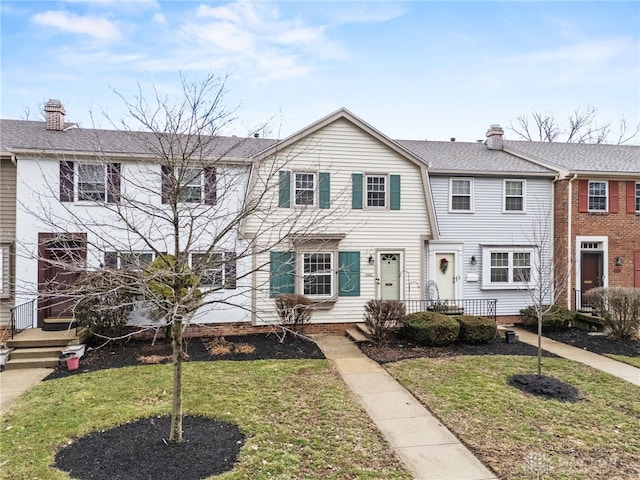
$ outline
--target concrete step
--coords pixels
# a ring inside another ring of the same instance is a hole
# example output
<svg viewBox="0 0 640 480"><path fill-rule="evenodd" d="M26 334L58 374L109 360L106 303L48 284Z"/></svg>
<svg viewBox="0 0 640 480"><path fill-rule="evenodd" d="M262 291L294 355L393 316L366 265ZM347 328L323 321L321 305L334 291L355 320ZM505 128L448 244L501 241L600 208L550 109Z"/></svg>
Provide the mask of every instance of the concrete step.
<svg viewBox="0 0 640 480"><path fill-rule="evenodd" d="M369 337L365 336L360 330L354 328L350 328L345 330L346 335L354 342L357 343L361 343L370 341Z"/></svg>
<svg viewBox="0 0 640 480"><path fill-rule="evenodd" d="M355 326L358 331L365 336L370 337L371 335L371 331L369 327L368 327L366 323L357 323Z"/></svg>
<svg viewBox="0 0 640 480"><path fill-rule="evenodd" d="M43 321L43 331L61 331L69 329L76 329L76 323L73 317L63 317L61 318L45 318Z"/></svg>
<svg viewBox="0 0 640 480"><path fill-rule="evenodd" d="M63 347L69 345L76 345L82 343L86 343L86 340L90 337L90 333L86 328L82 327L78 331L76 336L76 329L57 331L46 331L34 328L25 330L19 333L12 339L6 342L8 347L17 348L34 348L57 347Z"/></svg>
<svg viewBox="0 0 640 480"><path fill-rule="evenodd" d="M5 366L5 370L10 370L34 368L53 368L57 367L59 363L58 356L53 357L27 358L21 358L13 359L13 352L12 355L8 361Z"/></svg>
<svg viewBox="0 0 640 480"><path fill-rule="evenodd" d="M62 351L64 347L57 347L52 347L26 348L19 348L12 351L10 357L12 359L22 359L29 358L33 359L38 358L43 358L55 356L59 356Z"/></svg>

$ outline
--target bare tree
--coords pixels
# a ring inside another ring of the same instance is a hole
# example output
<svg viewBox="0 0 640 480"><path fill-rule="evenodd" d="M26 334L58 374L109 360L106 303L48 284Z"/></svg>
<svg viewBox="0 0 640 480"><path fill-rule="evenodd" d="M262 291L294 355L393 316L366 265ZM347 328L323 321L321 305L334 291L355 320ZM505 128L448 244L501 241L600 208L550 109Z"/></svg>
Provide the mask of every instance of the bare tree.
<svg viewBox="0 0 640 480"><path fill-rule="evenodd" d="M596 144L605 143L623 144L631 142L636 139L640 130L640 124L633 130L629 129L626 119L622 118L615 133L615 138L610 142L610 136L614 134L611 123L597 124L597 112L595 108L589 106L584 109L576 108L563 124L552 112L533 111L530 115L525 114L518 116L515 122L511 122L509 129L517 135L518 139L530 141L578 143L592 143Z"/></svg>
<svg viewBox="0 0 640 480"><path fill-rule="evenodd" d="M95 288L89 292L71 285L68 278L88 269L102 271L109 277L106 288L124 290L132 301L133 314L147 319L139 329L167 327L172 341L173 383L170 442L182 442L182 364L185 354L183 335L187 326L206 310L209 315L223 315L232 306L250 312L253 291L252 274L268 265L254 260L292 238L322 232L326 227L329 210L296 208L275 218L272 214L278 205L279 172L293 157L280 155L259 170L250 155L275 142L264 139L225 137L219 135L234 119L234 111L224 107L225 81L211 75L200 82L189 82L182 77L182 91L177 100L164 96L154 87L150 94L141 89L132 103L122 96L130 117L118 124L116 145L113 139L114 131L95 130L90 151L84 155L64 153L43 153L39 161L44 177L52 173L51 163L60 164L60 179L49 177L45 190L36 189L22 206L55 233L45 241L62 247L84 243L87 248L82 253L57 257L45 256L31 248L31 253L50 268L67 272L49 279L49 296L52 301L75 302L84 296L108 294ZM249 217L260 225L250 239L239 234Z"/></svg>

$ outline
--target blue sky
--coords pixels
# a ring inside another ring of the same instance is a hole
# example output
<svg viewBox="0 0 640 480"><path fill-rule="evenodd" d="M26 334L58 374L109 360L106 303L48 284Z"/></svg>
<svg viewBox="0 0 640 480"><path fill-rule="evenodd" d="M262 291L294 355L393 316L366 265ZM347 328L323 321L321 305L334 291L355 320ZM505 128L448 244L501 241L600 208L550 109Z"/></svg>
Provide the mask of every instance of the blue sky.
<svg viewBox="0 0 640 480"><path fill-rule="evenodd" d="M595 107L599 122L616 124L623 116L631 126L640 123L640 1L562 2L436 2L294 2L90 1L2 1L1 117L39 119L41 106L49 97L62 100L69 121L108 127L103 112L118 120L123 114L123 104L113 90L132 100L140 83L144 89L153 84L162 92L179 95L179 71L193 81L212 73L228 75L226 104L238 108L238 123L226 133L244 135L260 123L269 122L272 137L284 137L343 106L391 138L472 141L483 138L490 123L506 126L531 110L550 112L562 121L577 108Z"/></svg>

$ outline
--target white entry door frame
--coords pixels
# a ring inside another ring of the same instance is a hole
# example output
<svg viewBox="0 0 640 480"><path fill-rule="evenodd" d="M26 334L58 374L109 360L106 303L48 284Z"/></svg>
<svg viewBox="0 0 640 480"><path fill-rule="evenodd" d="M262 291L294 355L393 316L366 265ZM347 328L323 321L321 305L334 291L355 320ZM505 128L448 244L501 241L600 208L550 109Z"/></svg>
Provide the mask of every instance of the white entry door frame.
<svg viewBox="0 0 640 480"><path fill-rule="evenodd" d="M432 281L438 285L438 291L441 299L463 299L463 257L463 243L458 243L430 241L428 244L427 265L427 282ZM442 262L447 264L446 268L442 268Z"/></svg>

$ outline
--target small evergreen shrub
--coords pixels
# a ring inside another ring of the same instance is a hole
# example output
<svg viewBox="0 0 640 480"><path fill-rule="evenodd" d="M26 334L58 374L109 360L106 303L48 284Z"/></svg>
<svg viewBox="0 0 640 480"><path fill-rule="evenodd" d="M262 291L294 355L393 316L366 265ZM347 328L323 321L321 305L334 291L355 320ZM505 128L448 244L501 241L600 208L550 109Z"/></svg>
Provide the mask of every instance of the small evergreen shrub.
<svg viewBox="0 0 640 480"><path fill-rule="evenodd" d="M542 322L543 330L550 331L555 331L568 329L572 324L575 318L575 312L572 311L560 306L552 306L550 311L543 315ZM537 325L538 320L536 311L533 305L526 308L521 310L520 311L525 325ZM544 311L549 308L549 305L545 305L541 307Z"/></svg>
<svg viewBox="0 0 640 480"><path fill-rule="evenodd" d="M275 300L276 310L280 319L280 325L300 333L304 332L304 326L310 322L312 312L311 307L311 302L309 298L301 294L281 294Z"/></svg>
<svg viewBox="0 0 640 480"><path fill-rule="evenodd" d="M403 302L396 300L369 300L365 306L364 320L371 333L371 338L374 343L382 343L386 342L393 330L400 326L402 319L406 313L406 309Z"/></svg>
<svg viewBox="0 0 640 480"><path fill-rule="evenodd" d="M590 290L585 293L583 298L596 312L602 319L604 323L609 330L612 337L621 340L631 339L640 335L640 289L628 287L599 287Z"/></svg>
<svg viewBox="0 0 640 480"><path fill-rule="evenodd" d="M419 312L405 316L403 323L402 332L408 340L420 345L429 346L445 346L453 344L459 336L460 324L453 318L443 314L435 312Z"/></svg>
<svg viewBox="0 0 640 480"><path fill-rule="evenodd" d="M455 318L460 325L459 339L466 344L477 344L488 343L496 337L497 329L495 322L490 319L482 317L466 315L455 316Z"/></svg>

